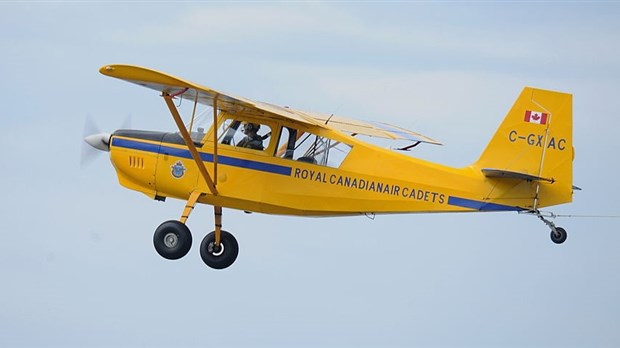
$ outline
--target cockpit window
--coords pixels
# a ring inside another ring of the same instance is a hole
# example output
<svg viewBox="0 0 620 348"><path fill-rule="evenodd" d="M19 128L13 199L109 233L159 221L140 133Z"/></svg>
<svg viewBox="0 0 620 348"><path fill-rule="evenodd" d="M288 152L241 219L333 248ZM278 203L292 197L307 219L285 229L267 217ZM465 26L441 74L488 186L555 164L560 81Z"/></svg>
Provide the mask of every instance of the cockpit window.
<svg viewBox="0 0 620 348"><path fill-rule="evenodd" d="M219 142L222 144L262 151L268 147L269 145L271 133L271 128L267 125L255 122L245 120L233 119L226 119L221 125L218 130L219 138Z"/></svg>
<svg viewBox="0 0 620 348"><path fill-rule="evenodd" d="M351 149L350 145L325 137L320 136L312 133L308 133L294 128L282 127L279 143L276 152L276 157L284 158L325 166L337 168L344 160Z"/></svg>
<svg viewBox="0 0 620 348"><path fill-rule="evenodd" d="M196 131L192 131L191 134L191 138L196 145L202 146L204 143L203 141L205 136L205 132L203 127L197 127Z"/></svg>

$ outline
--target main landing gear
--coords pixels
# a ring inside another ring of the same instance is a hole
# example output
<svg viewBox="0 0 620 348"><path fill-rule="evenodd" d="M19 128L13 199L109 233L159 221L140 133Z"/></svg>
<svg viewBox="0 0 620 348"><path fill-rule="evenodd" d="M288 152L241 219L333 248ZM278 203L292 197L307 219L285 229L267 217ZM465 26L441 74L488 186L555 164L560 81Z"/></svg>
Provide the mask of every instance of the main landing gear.
<svg viewBox="0 0 620 348"><path fill-rule="evenodd" d="M545 223L551 229L550 236L551 240L556 244L561 244L565 242L567 238L567 233L565 229L561 227L558 227L546 217L551 218L557 217L553 213L549 213L545 216L543 213L538 210L534 210L532 211L528 211L528 213L535 215Z"/></svg>
<svg viewBox="0 0 620 348"><path fill-rule="evenodd" d="M200 194L192 194L189 199L182 216L180 220L170 220L163 223L157 228L154 234L153 239L154 246L159 255L167 259L173 260L180 259L188 253L191 247L192 241L192 235L185 223L195 205ZM205 236L200 245L200 254L203 262L213 269L223 269L228 267L233 264L237 257L239 249L237 241L231 233L221 230L222 207L214 207L215 221L215 230Z"/></svg>
<svg viewBox="0 0 620 348"><path fill-rule="evenodd" d="M159 255L167 259L174 260L181 258L189 252L192 242L192 236L190 230L185 224L175 220L170 220L161 224L155 231L153 239L154 246Z"/></svg>
<svg viewBox="0 0 620 348"><path fill-rule="evenodd" d="M200 254L203 261L206 264L210 267L216 269L223 269L229 267L237 258L239 249L238 244L234 236L228 232L221 230L221 240L218 246L216 242L215 231L208 234L202 240L200 247Z"/></svg>

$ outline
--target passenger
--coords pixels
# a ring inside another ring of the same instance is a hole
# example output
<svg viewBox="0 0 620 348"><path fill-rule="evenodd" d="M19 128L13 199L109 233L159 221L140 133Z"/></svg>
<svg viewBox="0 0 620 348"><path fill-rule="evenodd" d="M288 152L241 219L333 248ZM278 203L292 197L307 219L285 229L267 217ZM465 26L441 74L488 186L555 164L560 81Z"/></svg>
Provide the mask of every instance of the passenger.
<svg viewBox="0 0 620 348"><path fill-rule="evenodd" d="M263 137L259 136L257 133L260 128L260 125L252 123L246 123L243 127L243 132L245 136L237 145L238 147L242 147L259 150L264 150L263 141Z"/></svg>

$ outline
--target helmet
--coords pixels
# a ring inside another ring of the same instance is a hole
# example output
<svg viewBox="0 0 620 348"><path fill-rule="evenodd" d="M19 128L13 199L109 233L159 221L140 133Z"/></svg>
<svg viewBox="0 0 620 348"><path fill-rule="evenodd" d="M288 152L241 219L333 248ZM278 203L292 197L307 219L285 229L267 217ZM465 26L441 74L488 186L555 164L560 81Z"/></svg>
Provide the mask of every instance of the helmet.
<svg viewBox="0 0 620 348"><path fill-rule="evenodd" d="M247 133L252 131L256 132L260 129L260 125L253 123L246 123L244 126L244 133L248 134Z"/></svg>

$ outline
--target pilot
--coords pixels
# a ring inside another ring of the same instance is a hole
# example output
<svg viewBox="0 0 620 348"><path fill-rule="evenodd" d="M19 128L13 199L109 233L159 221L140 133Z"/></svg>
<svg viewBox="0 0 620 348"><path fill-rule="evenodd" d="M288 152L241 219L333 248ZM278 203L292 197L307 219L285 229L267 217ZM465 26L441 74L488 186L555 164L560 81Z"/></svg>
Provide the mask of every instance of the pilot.
<svg viewBox="0 0 620 348"><path fill-rule="evenodd" d="M259 136L257 133L260 128L260 125L252 123L246 123L243 127L243 131L245 136L236 146L242 147L259 150L264 150L263 141L263 137Z"/></svg>

